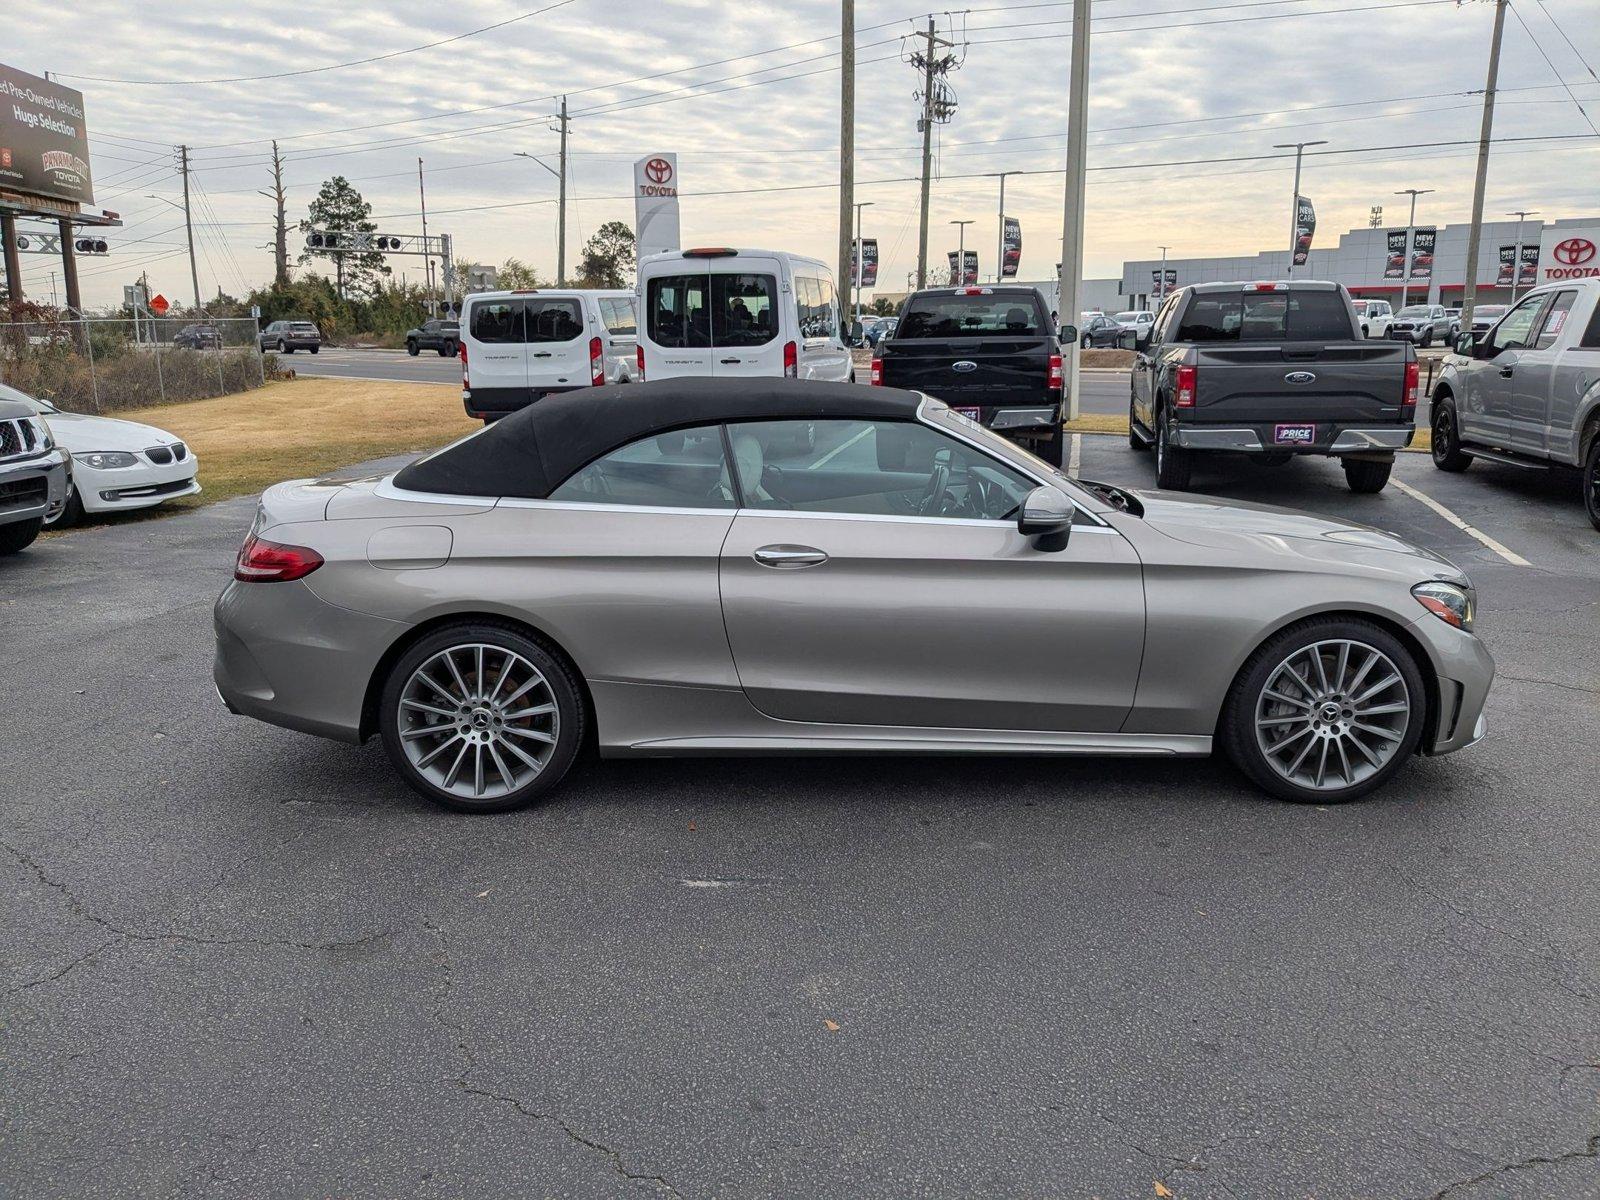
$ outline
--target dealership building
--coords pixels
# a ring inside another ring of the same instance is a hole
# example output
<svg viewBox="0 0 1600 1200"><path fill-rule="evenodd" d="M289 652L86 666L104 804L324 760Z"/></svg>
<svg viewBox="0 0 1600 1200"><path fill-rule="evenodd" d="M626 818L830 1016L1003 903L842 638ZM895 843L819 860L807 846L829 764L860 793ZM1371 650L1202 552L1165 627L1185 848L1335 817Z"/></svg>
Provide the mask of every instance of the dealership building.
<svg viewBox="0 0 1600 1200"><path fill-rule="evenodd" d="M1339 235L1335 245L1320 249L1314 242L1305 265L1294 268L1294 278L1338 281L1356 296L1387 299L1398 308L1406 283L1404 267L1409 257L1395 253L1405 241L1405 228L1356 228ZM1600 216L1544 222L1531 218L1520 224L1523 265L1518 290L1567 278L1600 276ZM1458 307L1465 287L1469 224L1418 227L1417 249L1426 249L1426 233L1436 233L1430 263L1409 256L1414 265L1408 291L1410 301ZM1288 276L1288 248L1242 256L1166 259L1168 289L1203 282L1282 279ZM1511 272L1519 237L1518 221L1485 222L1481 232L1476 299L1483 303L1505 303L1512 297ZM1162 259L1125 261L1119 287L1119 302L1131 308L1154 308Z"/></svg>

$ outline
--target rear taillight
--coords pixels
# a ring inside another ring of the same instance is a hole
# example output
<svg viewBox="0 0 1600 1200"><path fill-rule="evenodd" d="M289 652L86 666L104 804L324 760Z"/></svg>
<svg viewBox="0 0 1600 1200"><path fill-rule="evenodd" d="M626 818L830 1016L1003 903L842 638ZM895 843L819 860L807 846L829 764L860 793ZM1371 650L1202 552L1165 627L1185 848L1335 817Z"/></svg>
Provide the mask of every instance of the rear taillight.
<svg viewBox="0 0 1600 1200"><path fill-rule="evenodd" d="M234 579L245 582L277 582L297 580L313 572L324 563L323 557L314 550L307 547L278 543L263 539L252 533L245 540L239 551L234 572Z"/></svg>
<svg viewBox="0 0 1600 1200"><path fill-rule="evenodd" d="M1415 407L1419 401L1420 381L1420 363L1414 360L1406 363L1404 384L1403 407Z"/></svg>
<svg viewBox="0 0 1600 1200"><path fill-rule="evenodd" d="M883 360L880 358L872 358L870 368L870 384L873 386L883 386Z"/></svg>
<svg viewBox="0 0 1600 1200"><path fill-rule="evenodd" d="M600 386L606 382L602 340L597 336L590 339L589 346L589 353L591 377L591 385Z"/></svg>
<svg viewBox="0 0 1600 1200"><path fill-rule="evenodd" d="M1049 368L1048 385L1049 389L1061 390L1064 386L1063 356L1053 353L1049 358Z"/></svg>
<svg viewBox="0 0 1600 1200"><path fill-rule="evenodd" d="M645 354L642 344L636 347L637 375L637 381L642 382L646 379L645 368Z"/></svg>
<svg viewBox="0 0 1600 1200"><path fill-rule="evenodd" d="M784 344L784 368L783 372L785 377L796 378L798 374L798 350L797 343L790 341Z"/></svg>
<svg viewBox="0 0 1600 1200"><path fill-rule="evenodd" d="M1191 408L1195 406L1197 387L1197 369L1193 366L1178 366L1176 375L1174 405L1180 408Z"/></svg>
<svg viewBox="0 0 1600 1200"><path fill-rule="evenodd" d="M461 361L463 376L463 388L469 390L470 386L468 364L468 351L466 343L463 341L458 344L460 363Z"/></svg>

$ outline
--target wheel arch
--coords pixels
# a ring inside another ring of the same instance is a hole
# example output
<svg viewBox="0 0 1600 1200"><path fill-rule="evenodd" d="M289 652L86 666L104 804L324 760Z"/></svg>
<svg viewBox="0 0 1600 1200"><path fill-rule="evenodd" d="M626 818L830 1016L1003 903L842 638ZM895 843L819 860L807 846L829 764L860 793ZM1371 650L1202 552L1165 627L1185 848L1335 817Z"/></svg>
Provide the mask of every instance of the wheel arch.
<svg viewBox="0 0 1600 1200"><path fill-rule="evenodd" d="M586 728L585 748L592 746L597 738L598 714L588 681L573 655L555 638L546 631L522 618L488 610L463 610L438 614L406 629L382 654L369 676L364 692L358 737L362 743L378 731L378 709L384 686L396 662L416 643L438 631L451 626L484 623L505 626L532 640L564 663L578 682L580 698L585 708Z"/></svg>

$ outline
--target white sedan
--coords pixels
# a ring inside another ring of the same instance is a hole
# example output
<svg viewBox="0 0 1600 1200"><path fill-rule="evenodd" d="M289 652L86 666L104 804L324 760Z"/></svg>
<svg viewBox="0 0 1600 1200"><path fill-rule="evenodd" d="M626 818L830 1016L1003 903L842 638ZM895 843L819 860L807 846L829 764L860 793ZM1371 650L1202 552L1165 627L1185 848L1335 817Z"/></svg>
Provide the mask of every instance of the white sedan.
<svg viewBox="0 0 1600 1200"><path fill-rule="evenodd" d="M200 493L197 459L182 440L158 428L131 421L68 412L9 387L0 384L0 397L27 405L44 418L56 442L71 454L71 471L67 505L51 525L58 528L73 523L85 514L141 509L178 497Z"/></svg>

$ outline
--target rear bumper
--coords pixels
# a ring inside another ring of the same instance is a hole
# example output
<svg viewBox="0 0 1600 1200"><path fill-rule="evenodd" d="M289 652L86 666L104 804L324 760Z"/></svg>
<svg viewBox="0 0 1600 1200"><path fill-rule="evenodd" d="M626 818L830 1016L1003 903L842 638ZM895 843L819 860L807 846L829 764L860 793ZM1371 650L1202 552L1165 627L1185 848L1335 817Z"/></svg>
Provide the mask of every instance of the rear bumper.
<svg viewBox="0 0 1600 1200"><path fill-rule="evenodd" d="M486 421L496 420L524 408L546 396L566 392L584 390L584 384L533 389L523 388L471 388L463 391L463 406L468 417Z"/></svg>
<svg viewBox="0 0 1600 1200"><path fill-rule="evenodd" d="M52 516L58 514L66 501L67 478L66 453L58 447L34 457L0 464L0 525Z"/></svg>
<svg viewBox="0 0 1600 1200"><path fill-rule="evenodd" d="M1313 421L1229 426L1176 425L1172 435L1172 445L1192 450L1319 455L1364 453L1401 450L1410 445L1415 433L1415 425L1352 425ZM1313 436L1308 440L1297 440L1294 433L1309 428Z"/></svg>

